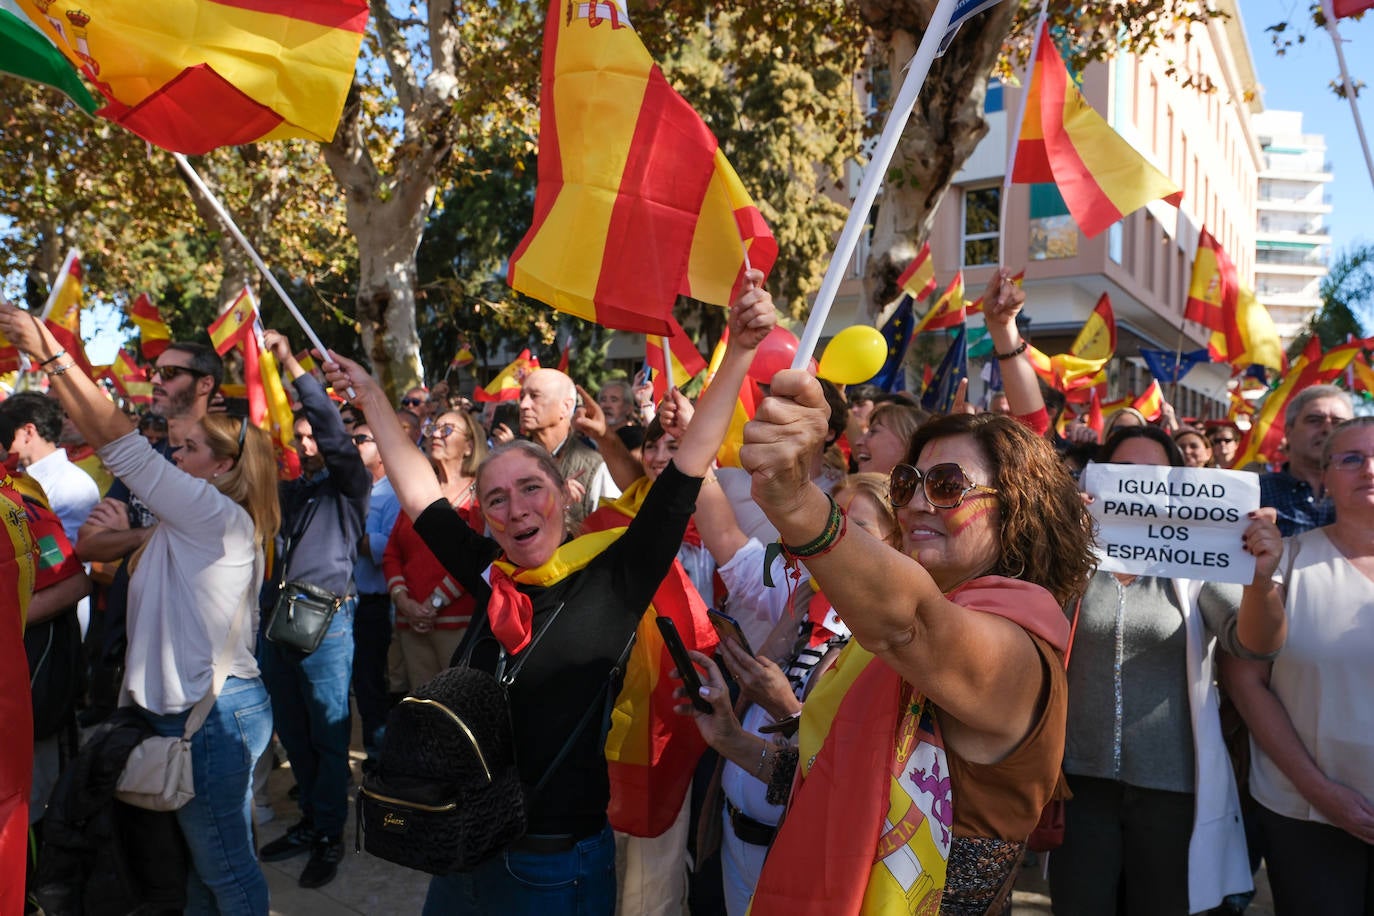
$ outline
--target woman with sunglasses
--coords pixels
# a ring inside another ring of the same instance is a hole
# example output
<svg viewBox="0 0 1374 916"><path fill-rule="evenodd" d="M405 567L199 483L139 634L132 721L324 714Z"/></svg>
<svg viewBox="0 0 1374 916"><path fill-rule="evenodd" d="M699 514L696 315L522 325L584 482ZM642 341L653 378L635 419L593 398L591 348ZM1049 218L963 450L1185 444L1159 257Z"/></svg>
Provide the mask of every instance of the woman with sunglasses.
<svg viewBox="0 0 1374 916"><path fill-rule="evenodd" d="M1251 732L1250 790L1255 800L1276 915L1328 913L1332 916L1369 916L1374 913L1374 723L1369 702L1374 693L1374 466L1374 418L1366 416L1345 421L1333 430L1322 448L1322 484L1335 509L1335 522L1285 539L1276 577L1252 587L1283 600L1290 630L1283 654L1271 661L1226 660L1223 683Z"/></svg>
<svg viewBox="0 0 1374 916"><path fill-rule="evenodd" d="M445 570L414 529L409 515L399 514L383 555L383 568L396 612L396 627L411 690L420 687L445 669L467 628L473 612L474 600ZM474 487L476 470L487 455L485 435L473 414L449 410L439 415L429 433L428 451L445 499L471 525L481 525Z"/></svg>
<svg viewBox="0 0 1374 916"><path fill-rule="evenodd" d="M440 562L478 603L462 650L471 666L490 672L507 656L520 660L520 676L508 687L517 763L526 785L538 784L568 739L575 738L566 757L527 808L528 834L511 847L471 871L432 879L424 912L548 916L613 913L616 899L614 840L606 818L609 790L601 721L576 732L586 710L602 700L611 673L677 554L701 483L728 428L737 394L758 346L777 320L759 271L751 271L729 314L729 344L714 384L706 390L669 466L660 473L624 534L598 533L570 540L566 517L574 502L552 456L531 441L514 441L495 450L477 470L477 498L490 539L469 526L445 499L424 458L407 445L378 383L355 363L341 358L325 366L336 391L352 387L372 427L402 506ZM674 418L668 414L664 428L674 429Z"/></svg>
<svg viewBox="0 0 1374 916"><path fill-rule="evenodd" d="M791 808L764 866L753 903L754 913L857 913L865 907L924 912L982 912L1007 899L1022 846L1058 782L1066 698L1061 656L1069 631L1060 605L1075 598L1093 562L1087 516L1070 479L1047 442L1016 420L991 414L945 416L921 427L890 479L890 497L901 526L903 549L895 551L849 520L836 503L807 478L811 457L824 440L827 409L819 384L804 372L780 372L746 432L741 459L753 475L753 495L778 530L791 559L806 566L854 637L802 707L799 750L791 751L742 733L729 740L725 755L786 790L796 769ZM716 715L725 715L727 701L720 673L700 656L710 678L705 694Z"/></svg>
<svg viewBox="0 0 1374 916"><path fill-rule="evenodd" d="M1222 735L1212 662L1219 651L1241 658L1270 658L1284 643L1282 605L1257 591L1235 585L1096 571L1074 613L1077 619L1068 673L1069 711L1064 767L1072 797L1065 805L1064 844L1050 855L1049 874L1055 913L1069 916L1123 912L1182 916L1215 908L1229 895L1249 892L1252 884L1236 786ZM1184 467L1183 455L1167 433L1154 426L1127 426L1112 433L1097 457L1105 463ZM1269 583L1282 544L1268 509L1255 514L1244 536L1246 548L1257 557L1255 583Z"/></svg>
<svg viewBox="0 0 1374 916"><path fill-rule="evenodd" d="M172 464L163 459L32 315L0 302L0 330L48 375L51 387L82 434L106 464L160 519L145 545L131 558L124 693L160 736L182 736L190 709L211 690L219 691L208 717L191 739L195 797L175 813L190 851L187 913L268 914L268 888L255 854L249 817L253 762L264 752L272 730L270 703L253 654L258 592L262 583L265 546L271 543L279 524L275 459L268 435L241 419L210 413L189 430ZM214 683L214 660L228 646L229 675L222 685Z"/></svg>

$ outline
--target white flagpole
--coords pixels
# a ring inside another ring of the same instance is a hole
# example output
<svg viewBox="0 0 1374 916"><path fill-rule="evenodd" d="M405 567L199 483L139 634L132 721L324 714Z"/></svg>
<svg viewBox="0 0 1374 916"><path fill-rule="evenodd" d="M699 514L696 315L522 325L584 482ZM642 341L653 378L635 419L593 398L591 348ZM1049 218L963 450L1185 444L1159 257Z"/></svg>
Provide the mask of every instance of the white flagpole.
<svg viewBox="0 0 1374 916"><path fill-rule="evenodd" d="M1331 0L1322 0L1321 5L1326 27L1333 43L1342 79L1343 90L1350 105L1358 137L1372 184L1374 184L1374 162L1361 119L1356 92L1349 74L1343 52L1343 40L1338 32L1337 22Z"/></svg>
<svg viewBox="0 0 1374 916"><path fill-rule="evenodd" d="M793 369L805 367L813 355L844 274L853 255L901 136L957 5L957 0L939 0L916 52L908 65L907 74L861 182L854 202L819 290L792 364Z"/></svg>
<svg viewBox="0 0 1374 916"><path fill-rule="evenodd" d="M665 392L672 390L675 385L674 375L672 365L672 353L670 347L670 338L661 335L659 339L662 350L664 360Z"/></svg>
<svg viewBox="0 0 1374 916"><path fill-rule="evenodd" d="M1011 140L1005 170L1000 202L999 227L999 262L1006 265L1005 248L1007 218L1012 181L1019 144L1019 138L1032 81L1037 54L1044 25L1048 15L1048 0L1043 0L1035 23L1031 47L1021 80L1021 90L1017 95L1013 111L1009 112L1008 135Z"/></svg>
<svg viewBox="0 0 1374 916"><path fill-rule="evenodd" d="M223 204L204 182L183 154L174 153L173 158L189 179L204 196L227 229L248 255L268 284L277 294L316 350L326 359L330 358L330 352L304 317L238 227ZM351 388L345 393L350 400L356 395Z"/></svg>
<svg viewBox="0 0 1374 916"><path fill-rule="evenodd" d="M66 255L58 275L50 290L50 294L40 315L40 320L45 320L49 318L56 304L57 299L72 265L80 256L80 248L73 247Z"/></svg>

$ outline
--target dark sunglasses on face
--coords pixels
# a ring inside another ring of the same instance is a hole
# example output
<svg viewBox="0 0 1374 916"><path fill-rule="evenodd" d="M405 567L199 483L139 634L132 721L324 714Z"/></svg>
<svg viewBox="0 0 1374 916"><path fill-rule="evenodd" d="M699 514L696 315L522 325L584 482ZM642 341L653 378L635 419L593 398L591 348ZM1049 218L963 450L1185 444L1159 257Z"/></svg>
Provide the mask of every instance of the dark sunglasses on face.
<svg viewBox="0 0 1374 916"><path fill-rule="evenodd" d="M350 437L355 446L375 441L374 437L366 434L355 434Z"/></svg>
<svg viewBox="0 0 1374 916"><path fill-rule="evenodd" d="M405 406L412 407L421 406L428 403L427 399L407 397L401 400L401 404Z"/></svg>
<svg viewBox="0 0 1374 916"><path fill-rule="evenodd" d="M1238 442L1238 439L1234 438L1219 436L1212 437L1209 437L1209 441L1214 445L1227 444L1234 444Z"/></svg>
<svg viewBox="0 0 1374 916"><path fill-rule="evenodd" d="M153 370L154 374L158 376L164 381L172 381L184 375L190 375L193 380L206 376L206 373L187 367L172 365L165 366L155 366Z"/></svg>
<svg viewBox="0 0 1374 916"><path fill-rule="evenodd" d="M931 508L950 509L958 507L969 494L976 492L996 494L996 489L971 482L962 468L957 463L940 463L923 472L910 465L900 463L890 472L890 502L895 509L908 505L920 486L926 499Z"/></svg>

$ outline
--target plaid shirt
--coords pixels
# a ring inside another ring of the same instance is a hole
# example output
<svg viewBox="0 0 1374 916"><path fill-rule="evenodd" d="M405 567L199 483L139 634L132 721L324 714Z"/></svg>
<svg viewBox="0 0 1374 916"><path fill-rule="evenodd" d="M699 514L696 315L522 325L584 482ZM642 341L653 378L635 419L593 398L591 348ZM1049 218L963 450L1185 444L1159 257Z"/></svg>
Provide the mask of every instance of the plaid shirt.
<svg viewBox="0 0 1374 916"><path fill-rule="evenodd" d="M1335 509L1329 498L1324 496L1318 497L1307 483L1289 473L1289 464L1284 464L1282 471L1260 474L1260 506L1276 508L1277 512L1277 525L1282 535L1287 537L1330 524L1335 521Z"/></svg>

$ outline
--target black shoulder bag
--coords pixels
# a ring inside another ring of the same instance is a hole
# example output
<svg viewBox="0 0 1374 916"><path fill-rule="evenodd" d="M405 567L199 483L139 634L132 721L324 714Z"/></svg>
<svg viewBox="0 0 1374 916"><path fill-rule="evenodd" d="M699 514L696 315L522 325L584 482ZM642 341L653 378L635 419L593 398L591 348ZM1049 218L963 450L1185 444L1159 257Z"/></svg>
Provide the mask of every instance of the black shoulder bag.
<svg viewBox="0 0 1374 916"><path fill-rule="evenodd" d="M316 650L327 632L334 616L341 605L344 597L304 581L285 579L294 552L320 505L318 496L312 496L302 521L284 543L281 567L282 579L265 635L269 640L308 655Z"/></svg>

